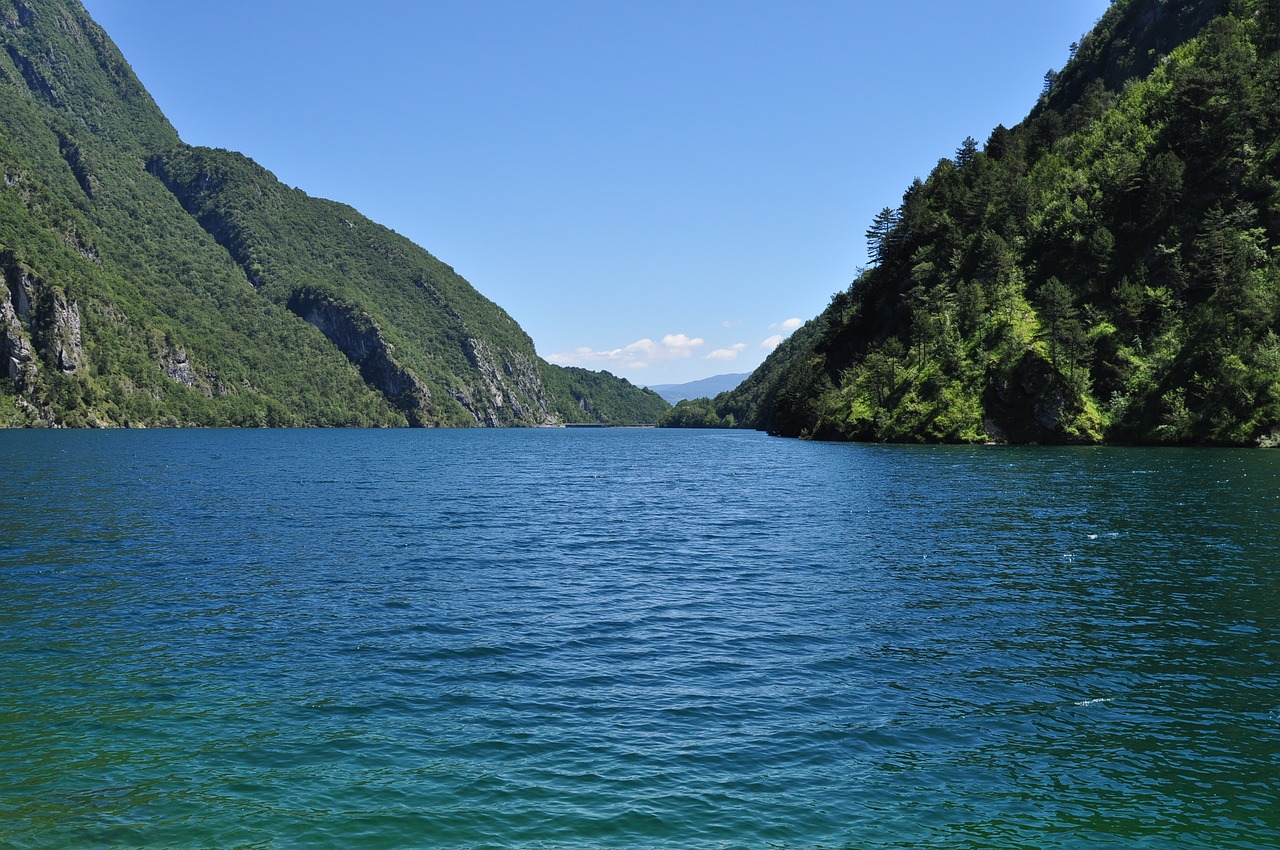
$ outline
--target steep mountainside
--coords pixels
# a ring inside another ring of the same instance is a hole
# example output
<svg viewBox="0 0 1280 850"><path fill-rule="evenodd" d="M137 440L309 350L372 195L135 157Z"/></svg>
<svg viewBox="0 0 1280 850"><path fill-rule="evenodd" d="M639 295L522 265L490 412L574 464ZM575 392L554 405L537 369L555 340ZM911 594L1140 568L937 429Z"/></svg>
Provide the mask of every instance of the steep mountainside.
<svg viewBox="0 0 1280 850"><path fill-rule="evenodd" d="M243 155L185 146L107 37L76 0L0 0L0 274L0 424L391 425L509 425L566 422L652 422L668 407L658 396L607 374L567 370L543 362L514 320L431 254L347 207L288 188Z"/></svg>
<svg viewBox="0 0 1280 850"><path fill-rule="evenodd" d="M717 415L785 435L858 440L1274 444L1280 441L1280 40L1280 3L1275 0L1118 0L1078 46L1065 69L1045 75L1045 92L1027 120L1013 129L997 127L981 150L971 138L878 216L867 235L876 263L776 352L737 391L716 398Z"/></svg>

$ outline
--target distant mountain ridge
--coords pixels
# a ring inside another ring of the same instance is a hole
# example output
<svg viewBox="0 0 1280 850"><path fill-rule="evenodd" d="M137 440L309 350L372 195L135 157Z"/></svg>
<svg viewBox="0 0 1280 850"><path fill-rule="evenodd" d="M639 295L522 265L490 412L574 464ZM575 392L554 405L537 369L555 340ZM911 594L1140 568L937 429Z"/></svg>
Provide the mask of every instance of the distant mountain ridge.
<svg viewBox="0 0 1280 850"><path fill-rule="evenodd" d="M718 375L685 383L673 384L649 385L648 389L654 391L670 404L674 405L683 400L699 398L710 398L736 388L751 373L735 373Z"/></svg>
<svg viewBox="0 0 1280 850"><path fill-rule="evenodd" d="M557 367L539 358L528 336L509 315L431 254L346 206L290 189L246 156L184 145L109 38L76 0L6 0L0 7L0 268L0 425L375 425L478 426L654 422L669 406L657 395L607 373Z"/></svg>
<svg viewBox="0 0 1280 850"><path fill-rule="evenodd" d="M1011 129L997 126L983 146L970 138L877 216L866 234L875 262L821 312L780 345L743 384L691 419L696 424L720 421L792 436L839 440L895 441L1280 445L1280 98L1280 5L1272 0L1116 0L1091 32L1075 45L1066 68L1046 74L1044 93L1025 121Z"/></svg>

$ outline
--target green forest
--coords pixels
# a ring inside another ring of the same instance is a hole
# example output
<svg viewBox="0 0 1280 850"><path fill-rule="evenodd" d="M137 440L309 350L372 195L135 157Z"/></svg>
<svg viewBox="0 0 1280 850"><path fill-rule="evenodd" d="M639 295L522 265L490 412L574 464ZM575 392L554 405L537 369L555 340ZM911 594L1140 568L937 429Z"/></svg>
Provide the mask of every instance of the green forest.
<svg viewBox="0 0 1280 850"><path fill-rule="evenodd" d="M1066 67L1045 73L1043 93L1022 124L994 129L984 144L968 138L871 221L866 237L872 262L824 310L779 347L741 387L704 405L698 418L673 410L664 424L692 418L819 440L1271 445L1280 443L1280 62L1280 3L1275 0L1118 0L1071 50Z"/></svg>
<svg viewBox="0 0 1280 850"><path fill-rule="evenodd" d="M111 426L495 426L585 423L757 428L781 435L835 440L1280 445L1280 98L1280 0L1118 0L1071 49L1067 65L1044 74L1043 93L1017 127L996 127L983 143L967 138L868 224L869 265L734 392L669 407L659 396L608 374L545 363L517 322L436 257L351 208L286 186L243 154L184 145L108 37L75 0L12 0L0 14L0 275L0 426Z"/></svg>
<svg viewBox="0 0 1280 850"><path fill-rule="evenodd" d="M427 251L345 206L286 187L245 155L184 145L107 35L75 0L12 0L0 10L0 275L0 426L478 426L653 423L669 406L658 395L612 375L554 366L539 358L529 337L509 315Z"/></svg>

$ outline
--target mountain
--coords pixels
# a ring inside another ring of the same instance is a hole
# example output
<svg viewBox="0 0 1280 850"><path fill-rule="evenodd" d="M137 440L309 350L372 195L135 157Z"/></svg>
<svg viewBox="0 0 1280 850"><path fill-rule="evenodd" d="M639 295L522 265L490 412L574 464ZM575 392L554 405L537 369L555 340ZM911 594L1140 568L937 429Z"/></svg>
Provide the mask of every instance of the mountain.
<svg viewBox="0 0 1280 850"><path fill-rule="evenodd" d="M647 388L654 391L670 404L674 405L683 400L699 398L709 398L734 389L748 377L749 373L717 375L695 381L678 384L651 385Z"/></svg>
<svg viewBox="0 0 1280 850"><path fill-rule="evenodd" d="M185 145L104 32L76 0L4 0L0 8L0 248L0 370L0 425L351 425L492 426L592 422L652 422L669 407L658 395L609 374L555 366L538 358L531 340L509 315L430 253L345 206L286 187L245 155Z"/></svg>
<svg viewBox="0 0 1280 850"><path fill-rule="evenodd" d="M877 216L866 236L875 263L772 354L738 389L716 400L712 416L785 435L832 439L907 441L1274 445L1280 442L1280 98L1280 4L1272 0L1117 0L1078 45L1065 68L1045 74L1045 91L1026 119L1014 128L996 127L982 147L970 138Z"/></svg>

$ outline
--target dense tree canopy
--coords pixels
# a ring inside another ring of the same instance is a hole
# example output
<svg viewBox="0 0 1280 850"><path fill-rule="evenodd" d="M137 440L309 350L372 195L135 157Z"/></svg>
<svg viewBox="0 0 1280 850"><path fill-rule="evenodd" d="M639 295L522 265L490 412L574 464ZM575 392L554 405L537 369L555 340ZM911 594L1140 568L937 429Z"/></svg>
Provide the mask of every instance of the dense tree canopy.
<svg viewBox="0 0 1280 850"><path fill-rule="evenodd" d="M0 12L0 275L0 425L508 425L568 422L653 422L668 406L661 398L605 373L564 370L538 359L531 341L510 316L428 252L342 205L287 188L246 156L184 145L108 38L75 0L22 0Z"/></svg>
<svg viewBox="0 0 1280 850"><path fill-rule="evenodd" d="M790 435L875 440L1209 443L1270 445L1280 440L1280 98L1280 10L1272 0L1171 3L1120 0L1080 43L1025 122L1011 129L996 127L980 151L968 140L873 221L868 236L876 262L735 392L717 399L716 412L744 424Z"/></svg>

